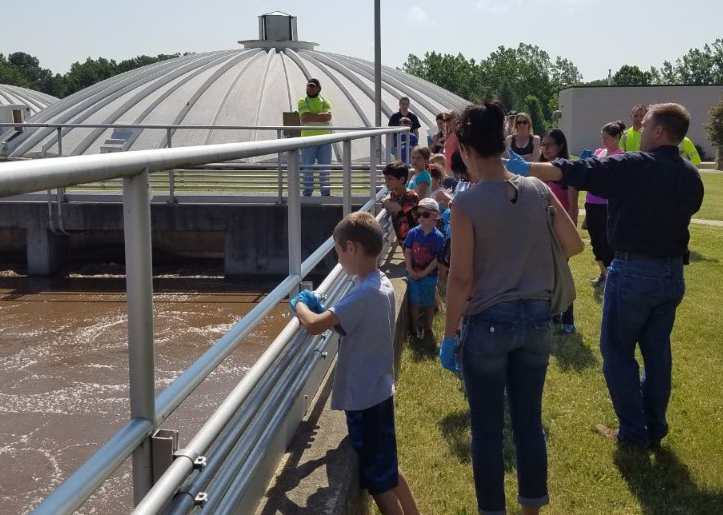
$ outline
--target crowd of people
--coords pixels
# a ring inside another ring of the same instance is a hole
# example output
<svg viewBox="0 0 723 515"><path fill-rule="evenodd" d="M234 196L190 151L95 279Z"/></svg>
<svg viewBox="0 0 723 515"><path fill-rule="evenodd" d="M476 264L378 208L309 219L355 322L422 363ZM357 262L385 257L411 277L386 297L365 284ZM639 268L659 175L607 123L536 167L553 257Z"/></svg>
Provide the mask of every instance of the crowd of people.
<svg viewBox="0 0 723 515"><path fill-rule="evenodd" d="M635 105L630 129L621 120L601 124L601 147L571 160L566 135L558 128L536 136L528 113L508 113L495 101L437 115L437 131L427 144L410 147L409 164L394 160L383 169L387 194L381 203L389 214L406 264L411 335L415 339L435 338L431 333L435 311L445 310L446 320L438 351L442 367L461 375L470 409L472 469L480 514L505 514L503 442L504 406L508 403L517 462L518 500L524 515L536 514L548 503L547 452L542 419L542 398L555 324L562 336L577 332L572 303L553 313L551 300L559 284L559 268L584 249L579 230L579 191L586 191L584 225L589 233L597 268L591 287L604 288L600 343L604 375L619 424L617 429L596 423L593 431L621 445L656 450L668 431L666 412L671 390L671 335L676 309L684 295L683 266L687 259L690 221L702 204L703 185L686 137L691 115L679 104ZM302 325L315 334L332 328L342 334L331 407L346 410L350 439L359 456L361 480L385 515L419 513L410 489L397 463L393 399L394 387L393 354L394 310L393 289L376 264L381 248L381 228L371 215L359 213L346 217L333 232L336 248L343 270L358 278L356 287L328 311L313 292L305 291L290 301ZM410 123L414 135L419 120L410 110L409 99L403 98L389 125ZM634 352L639 345L645 366L641 377Z"/></svg>

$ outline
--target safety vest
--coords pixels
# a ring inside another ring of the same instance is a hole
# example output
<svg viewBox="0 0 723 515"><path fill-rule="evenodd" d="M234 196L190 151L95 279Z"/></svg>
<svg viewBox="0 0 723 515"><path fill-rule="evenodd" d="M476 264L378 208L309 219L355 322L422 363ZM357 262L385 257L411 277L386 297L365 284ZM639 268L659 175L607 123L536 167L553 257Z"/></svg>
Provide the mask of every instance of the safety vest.
<svg viewBox="0 0 723 515"><path fill-rule="evenodd" d="M640 151L640 132L633 129L634 128L630 128L624 131L620 141L620 148L627 152Z"/></svg>
<svg viewBox="0 0 723 515"><path fill-rule="evenodd" d="M307 95L305 98L300 100L299 103L298 110L300 115L307 113L317 114L331 110L330 103L324 98L320 96L318 98L320 105L315 107L320 110L315 112ZM301 137L330 134L330 131L321 129L314 129L312 130L301 130ZM330 125L329 122L306 122L301 125L307 127L325 127Z"/></svg>

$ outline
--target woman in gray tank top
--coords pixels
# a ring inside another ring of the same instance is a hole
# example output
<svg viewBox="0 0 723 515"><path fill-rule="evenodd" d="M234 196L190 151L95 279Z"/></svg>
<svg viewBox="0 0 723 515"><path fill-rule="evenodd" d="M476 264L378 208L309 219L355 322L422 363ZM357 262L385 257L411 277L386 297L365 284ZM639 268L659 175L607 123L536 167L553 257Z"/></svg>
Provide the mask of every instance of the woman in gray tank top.
<svg viewBox="0 0 723 515"><path fill-rule="evenodd" d="M445 337L439 352L444 367L455 371L459 358L470 408L472 435L472 463L479 511L484 514L505 513L503 438L504 393L506 389L517 458L518 498L524 515L536 514L548 502L546 445L541 419L542 392L552 343L550 301L554 278L551 244L544 201L533 179L513 175L504 168L501 157L505 150L504 123L506 114L498 103L486 103L481 106L468 106L460 118L457 130L461 154L471 176L477 178L477 184L455 196L451 216L454 233L448 289ZM567 257L582 252L583 243L575 227L553 193L548 196L559 214L555 219L555 232ZM462 318L463 322L459 345L456 333Z"/></svg>

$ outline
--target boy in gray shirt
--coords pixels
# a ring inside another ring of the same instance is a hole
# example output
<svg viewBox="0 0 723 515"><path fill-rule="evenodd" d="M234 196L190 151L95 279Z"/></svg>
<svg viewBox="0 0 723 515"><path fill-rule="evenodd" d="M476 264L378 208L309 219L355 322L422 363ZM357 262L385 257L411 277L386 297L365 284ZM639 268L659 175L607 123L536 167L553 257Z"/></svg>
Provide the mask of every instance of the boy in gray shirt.
<svg viewBox="0 0 723 515"><path fill-rule="evenodd" d="M419 513L407 482L398 466L393 402L394 386L394 358L393 343L395 308L393 287L385 275L378 269L377 258L382 249L383 239L381 228L375 218L368 213L353 213L342 220L336 227L333 234L339 262L346 273L357 278L355 287L327 311L312 292L305 290L289 301L300 322L310 334L320 334L333 328L341 335L331 402L332 409L345 410L351 443L359 457L360 484L369 491L383 515L394 514L406 515Z"/></svg>

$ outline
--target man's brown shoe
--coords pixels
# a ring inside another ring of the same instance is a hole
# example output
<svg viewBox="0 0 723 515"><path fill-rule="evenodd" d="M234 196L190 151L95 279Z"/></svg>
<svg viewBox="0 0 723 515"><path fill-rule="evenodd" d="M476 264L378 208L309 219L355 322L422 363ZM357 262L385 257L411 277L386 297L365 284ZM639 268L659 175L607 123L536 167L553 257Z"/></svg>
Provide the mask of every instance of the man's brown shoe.
<svg viewBox="0 0 723 515"><path fill-rule="evenodd" d="M593 431L598 434L616 443L619 443L618 436L618 430L610 428L603 424L598 424L593 427Z"/></svg>

